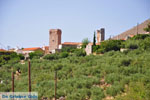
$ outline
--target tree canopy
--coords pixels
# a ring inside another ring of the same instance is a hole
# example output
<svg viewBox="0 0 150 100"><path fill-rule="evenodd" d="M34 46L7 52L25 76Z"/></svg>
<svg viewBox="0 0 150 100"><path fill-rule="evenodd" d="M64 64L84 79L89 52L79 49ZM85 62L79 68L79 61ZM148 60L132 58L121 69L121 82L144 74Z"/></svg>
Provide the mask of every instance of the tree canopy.
<svg viewBox="0 0 150 100"><path fill-rule="evenodd" d="M90 43L90 40L88 38L84 38L82 41L82 48L85 48L88 43Z"/></svg>

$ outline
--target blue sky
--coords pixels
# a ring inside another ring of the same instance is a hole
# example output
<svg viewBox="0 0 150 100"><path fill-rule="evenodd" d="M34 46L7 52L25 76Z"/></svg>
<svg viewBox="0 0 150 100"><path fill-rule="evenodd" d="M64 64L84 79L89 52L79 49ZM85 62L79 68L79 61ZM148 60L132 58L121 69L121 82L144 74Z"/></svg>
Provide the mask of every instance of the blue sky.
<svg viewBox="0 0 150 100"><path fill-rule="evenodd" d="M105 28L106 34L106 38L111 37L109 35L114 36L134 26L138 23L140 23L150 18L150 0L0 0L0 47L8 46L13 47L19 46L20 47L37 47L45 45L49 45L49 29L53 29L58 28L62 30L62 42L81 42L85 38L89 38L92 42L93 36L94 31L101 28Z"/></svg>

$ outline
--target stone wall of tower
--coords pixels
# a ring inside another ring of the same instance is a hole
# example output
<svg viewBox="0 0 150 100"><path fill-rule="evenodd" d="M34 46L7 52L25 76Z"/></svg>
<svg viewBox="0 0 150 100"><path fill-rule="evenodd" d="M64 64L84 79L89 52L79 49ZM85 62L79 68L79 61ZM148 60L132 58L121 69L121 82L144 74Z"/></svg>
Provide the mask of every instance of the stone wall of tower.
<svg viewBox="0 0 150 100"><path fill-rule="evenodd" d="M105 30L106 29L102 28L100 30L100 41L104 41L105 39Z"/></svg>
<svg viewBox="0 0 150 100"><path fill-rule="evenodd" d="M103 28L99 29L101 30L97 30L97 43L99 43L105 40L105 29Z"/></svg>
<svg viewBox="0 0 150 100"><path fill-rule="evenodd" d="M58 49L60 44L61 44L61 33L62 33L60 29L51 29L49 32L49 51L51 52L53 50Z"/></svg>
<svg viewBox="0 0 150 100"><path fill-rule="evenodd" d="M100 30L97 30L97 43L100 43Z"/></svg>

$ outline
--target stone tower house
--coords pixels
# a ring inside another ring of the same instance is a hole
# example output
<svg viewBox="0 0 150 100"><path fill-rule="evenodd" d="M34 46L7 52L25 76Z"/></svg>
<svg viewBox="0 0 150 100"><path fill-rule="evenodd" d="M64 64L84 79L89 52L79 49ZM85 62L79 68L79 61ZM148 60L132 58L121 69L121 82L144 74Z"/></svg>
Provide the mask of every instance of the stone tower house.
<svg viewBox="0 0 150 100"><path fill-rule="evenodd" d="M101 42L100 41L100 30L97 30L97 43Z"/></svg>
<svg viewBox="0 0 150 100"><path fill-rule="evenodd" d="M103 28L99 29L101 30L97 30L97 42L99 43L105 40L105 29Z"/></svg>
<svg viewBox="0 0 150 100"><path fill-rule="evenodd" d="M51 29L49 32L49 51L52 52L50 51L58 49L60 44L61 44L61 33L62 33L60 29Z"/></svg>

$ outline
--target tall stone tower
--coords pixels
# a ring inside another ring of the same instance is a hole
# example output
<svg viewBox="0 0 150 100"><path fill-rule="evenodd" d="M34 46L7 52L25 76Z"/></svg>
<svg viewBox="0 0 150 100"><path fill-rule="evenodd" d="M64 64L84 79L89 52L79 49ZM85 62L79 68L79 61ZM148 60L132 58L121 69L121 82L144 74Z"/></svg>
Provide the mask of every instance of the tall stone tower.
<svg viewBox="0 0 150 100"><path fill-rule="evenodd" d="M97 30L97 43L100 43L100 30Z"/></svg>
<svg viewBox="0 0 150 100"><path fill-rule="evenodd" d="M62 33L60 29L51 29L49 32L49 49L50 53L51 51L59 48L59 44L61 44L61 33Z"/></svg>
<svg viewBox="0 0 150 100"><path fill-rule="evenodd" d="M103 28L99 29L101 30L97 30L97 42L99 43L105 40L105 29Z"/></svg>

